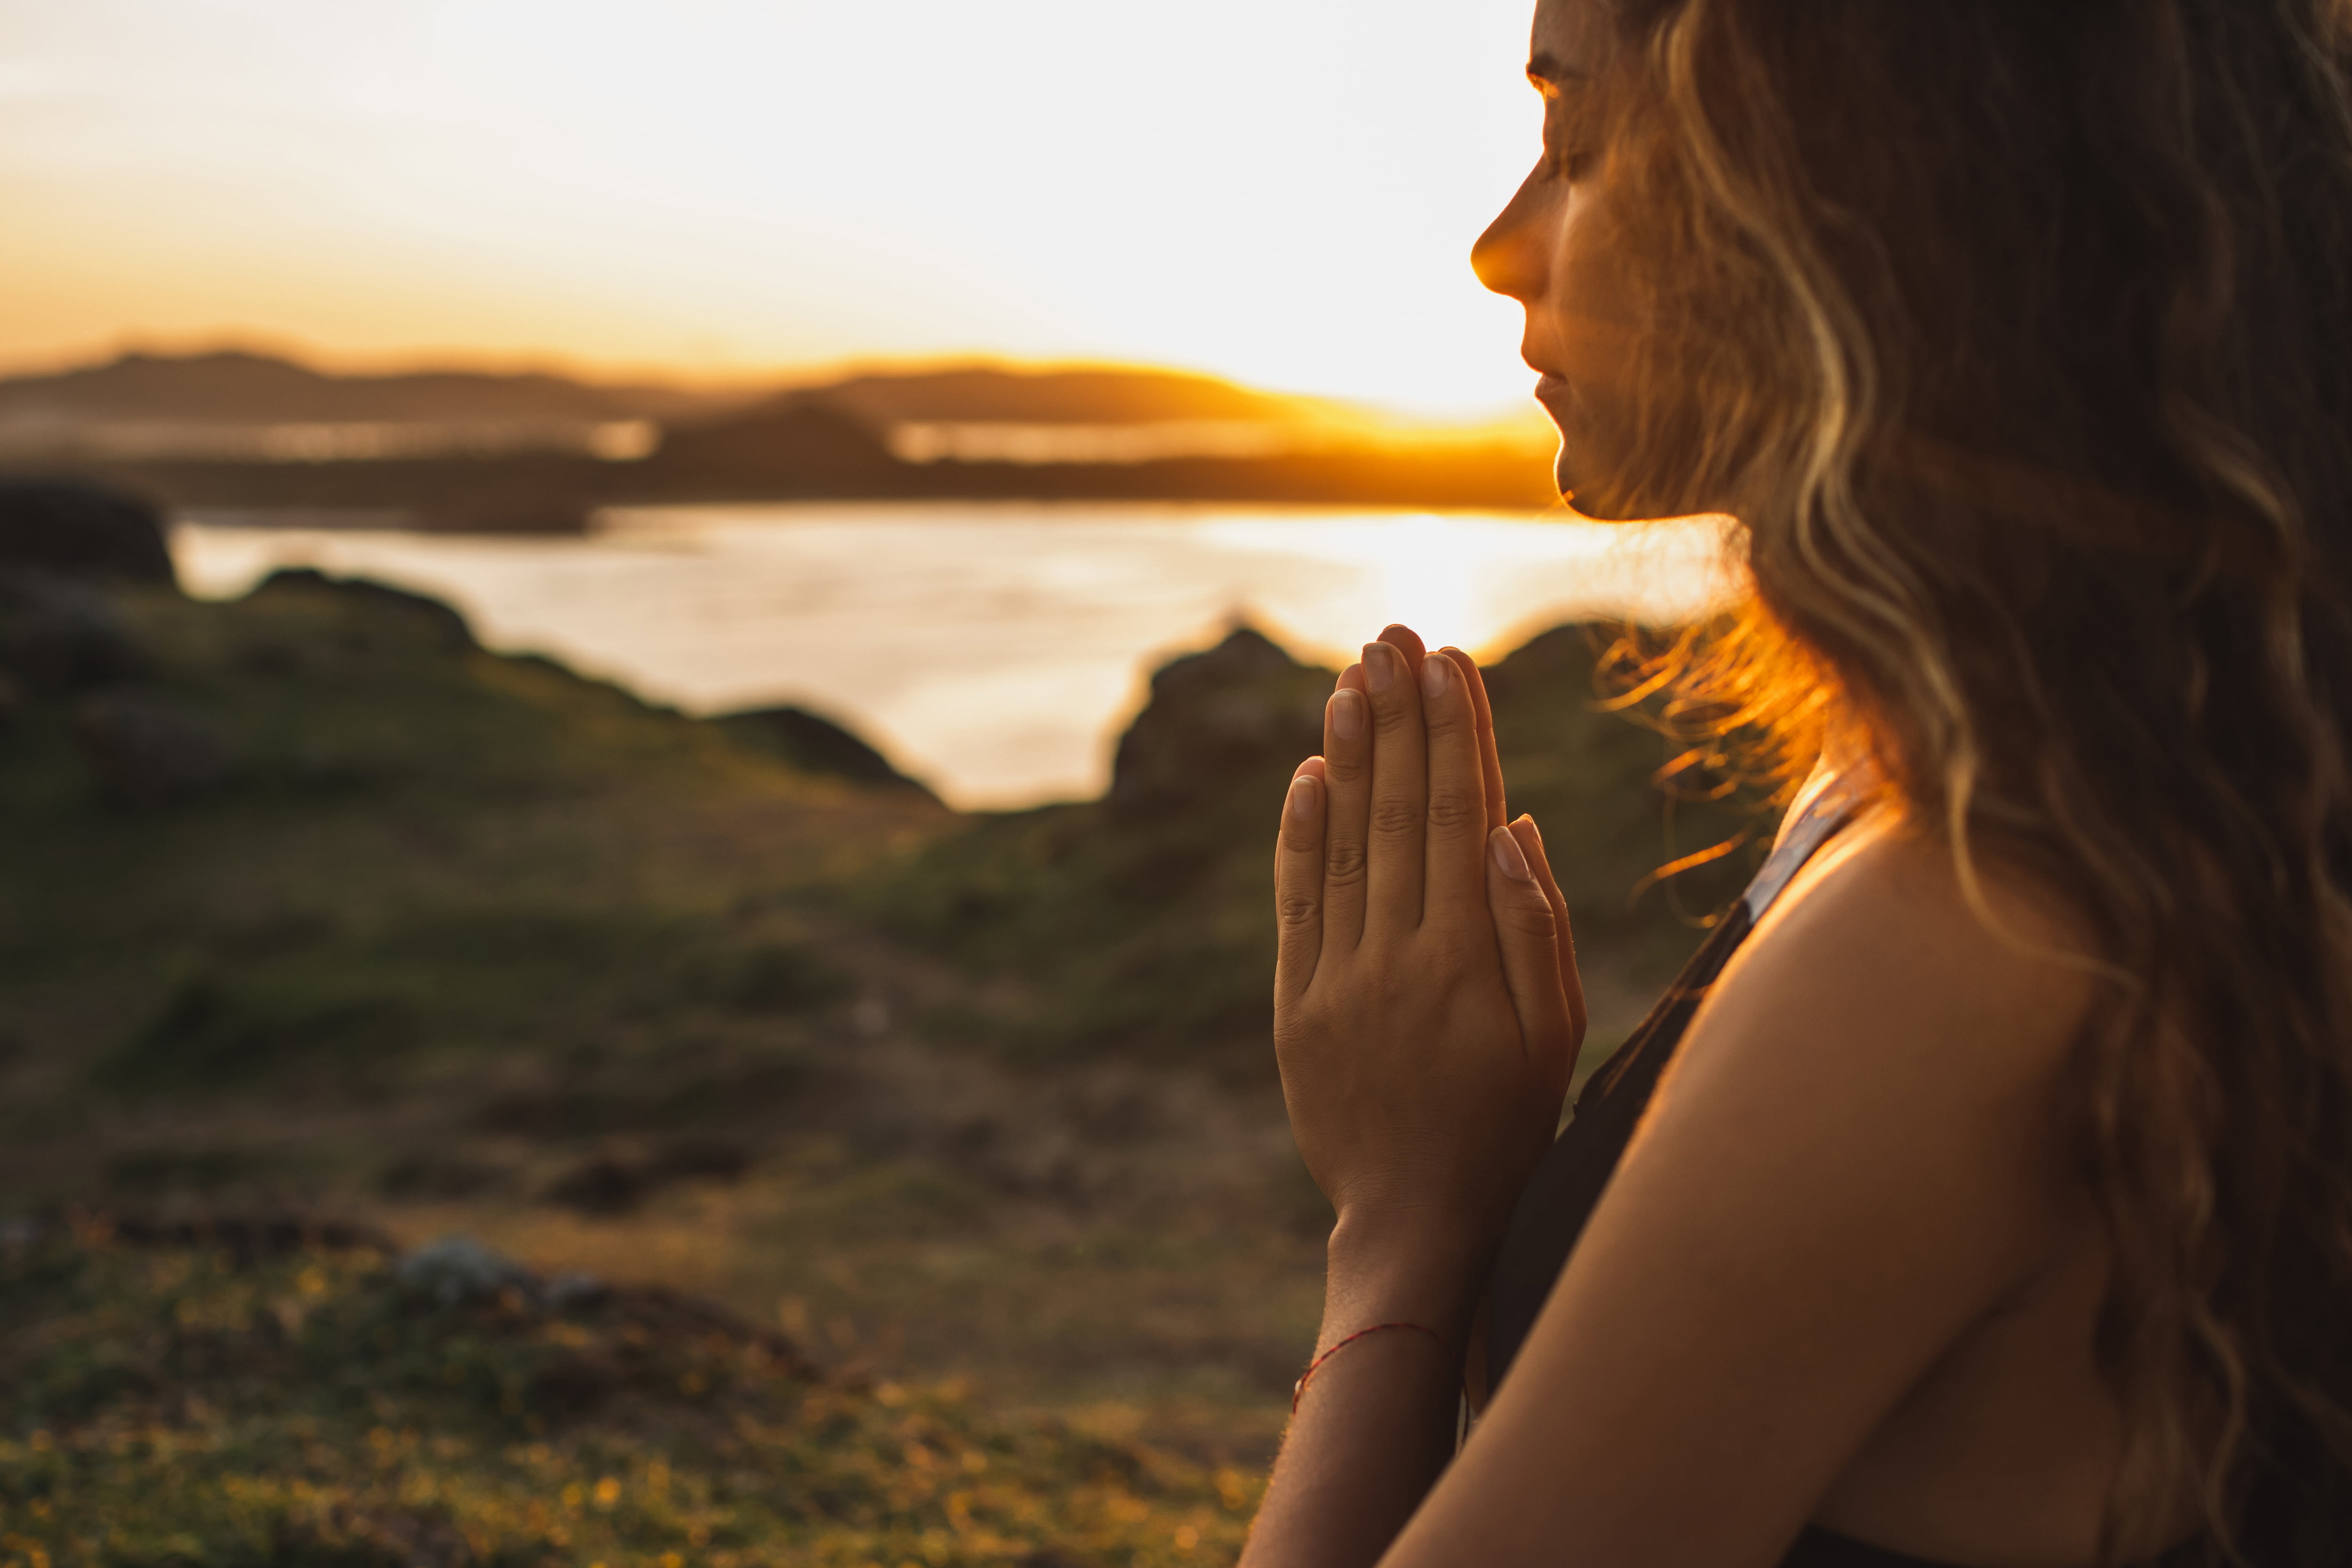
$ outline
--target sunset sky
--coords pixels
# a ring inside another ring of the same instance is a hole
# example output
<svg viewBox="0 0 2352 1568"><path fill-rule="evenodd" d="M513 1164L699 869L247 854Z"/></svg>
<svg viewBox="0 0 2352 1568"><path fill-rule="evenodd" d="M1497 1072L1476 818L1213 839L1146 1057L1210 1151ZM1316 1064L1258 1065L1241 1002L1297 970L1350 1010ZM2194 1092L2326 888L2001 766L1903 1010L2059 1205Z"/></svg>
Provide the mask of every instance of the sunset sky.
<svg viewBox="0 0 2352 1568"><path fill-rule="evenodd" d="M1526 397L1515 306L1483 294L1466 267L1469 244L1536 156L1539 104L1519 79L1530 0L0 0L0 368L85 361L126 344L286 343L333 363L546 363L730 378L856 361L975 353L1154 362L1431 411L1483 412Z"/></svg>

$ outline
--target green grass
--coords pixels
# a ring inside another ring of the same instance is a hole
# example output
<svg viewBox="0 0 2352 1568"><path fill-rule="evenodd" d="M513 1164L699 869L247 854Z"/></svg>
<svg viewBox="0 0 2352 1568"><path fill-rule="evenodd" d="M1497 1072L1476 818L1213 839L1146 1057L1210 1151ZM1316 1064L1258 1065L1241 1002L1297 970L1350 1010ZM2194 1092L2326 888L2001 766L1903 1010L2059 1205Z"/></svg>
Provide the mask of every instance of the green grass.
<svg viewBox="0 0 2352 1568"><path fill-rule="evenodd" d="M544 1307L517 1293L454 1306L406 1290L377 1253L304 1251L249 1259L204 1246L123 1247L91 1230L0 1254L0 1363L13 1396L0 1426L0 1565L151 1565L647 1564L878 1564L1179 1565L1232 1559L1259 1491L1258 1480L1045 1416L993 1417L956 1387L829 1382L811 1376L782 1339L658 1293L629 1292L565 1310Z"/></svg>

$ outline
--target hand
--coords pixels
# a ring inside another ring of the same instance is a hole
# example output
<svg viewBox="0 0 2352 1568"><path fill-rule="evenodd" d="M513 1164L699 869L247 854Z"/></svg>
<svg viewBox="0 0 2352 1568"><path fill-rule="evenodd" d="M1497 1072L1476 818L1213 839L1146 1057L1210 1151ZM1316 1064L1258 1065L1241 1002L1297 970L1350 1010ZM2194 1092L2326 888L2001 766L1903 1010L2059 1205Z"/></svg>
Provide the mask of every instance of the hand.
<svg viewBox="0 0 2352 1568"><path fill-rule="evenodd" d="M1454 650L1424 658L1412 634L1392 627L1343 677L1327 710L1325 755L1301 767L1286 805L1276 870L1281 923L1275 1038L1293 1127L1310 1171L1340 1215L1335 1241L1406 1268L1458 1273L1457 1288L1482 1268L1528 1172L1551 1139L1583 1029L1582 1001L1560 899L1531 820L1504 825L1501 778L1484 691L1472 660Z"/></svg>

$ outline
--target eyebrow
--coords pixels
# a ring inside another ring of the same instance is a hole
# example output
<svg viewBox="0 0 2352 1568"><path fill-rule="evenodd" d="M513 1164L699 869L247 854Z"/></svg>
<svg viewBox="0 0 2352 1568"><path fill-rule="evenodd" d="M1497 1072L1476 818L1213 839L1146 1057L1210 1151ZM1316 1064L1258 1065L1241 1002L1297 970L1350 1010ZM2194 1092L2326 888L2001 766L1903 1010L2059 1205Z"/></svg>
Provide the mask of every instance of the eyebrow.
<svg viewBox="0 0 2352 1568"><path fill-rule="evenodd" d="M1549 53L1538 52L1529 61L1526 68L1528 78L1538 82L1556 84L1568 81L1583 81L1589 79L1589 72L1566 65Z"/></svg>

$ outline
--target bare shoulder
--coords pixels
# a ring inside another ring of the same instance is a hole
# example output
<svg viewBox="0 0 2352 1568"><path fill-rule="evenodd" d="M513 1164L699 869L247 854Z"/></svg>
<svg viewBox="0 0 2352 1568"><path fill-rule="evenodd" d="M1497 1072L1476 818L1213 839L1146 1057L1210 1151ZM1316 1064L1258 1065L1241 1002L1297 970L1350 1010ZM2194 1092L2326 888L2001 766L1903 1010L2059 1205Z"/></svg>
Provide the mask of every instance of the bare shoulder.
<svg viewBox="0 0 2352 1568"><path fill-rule="evenodd" d="M1711 990L1470 1449L1437 1500L1474 1497L1444 1521L1486 1549L1444 1561L1549 1562L1570 1538L1591 1561L1696 1563L1773 1562L1893 1415L1964 1340L2082 1247L2080 1178L2069 1155L2068 1065L2095 987L2079 962L2087 928L2057 891L1990 863L1972 892L1942 847L1888 816L1852 827L1791 885Z"/></svg>
<svg viewBox="0 0 2352 1568"><path fill-rule="evenodd" d="M1996 856L1978 855L1965 877L1949 844L1888 813L1859 825L1816 858L1778 902L1719 982L1694 1032L1694 1063L1715 1054L1708 1044L1769 1035L1779 1067L1797 1068L1807 1059L1864 1082L1921 1073L1944 1089L1972 1080L1987 1089L2052 1086L2065 1068L2098 991L2091 923L2063 889Z"/></svg>
<svg viewBox="0 0 2352 1568"><path fill-rule="evenodd" d="M1625 1162L1667 1192L1737 1172L1761 1211L1848 1216L1845 1247L1875 1230L1937 1236L1951 1300L1988 1308L2079 1242L2082 1194L2074 1148L2074 1052L2101 984L2087 963L2090 925L2061 891L1987 857L1969 887L1948 847L1887 814L1853 827L1790 886L1712 989Z"/></svg>

